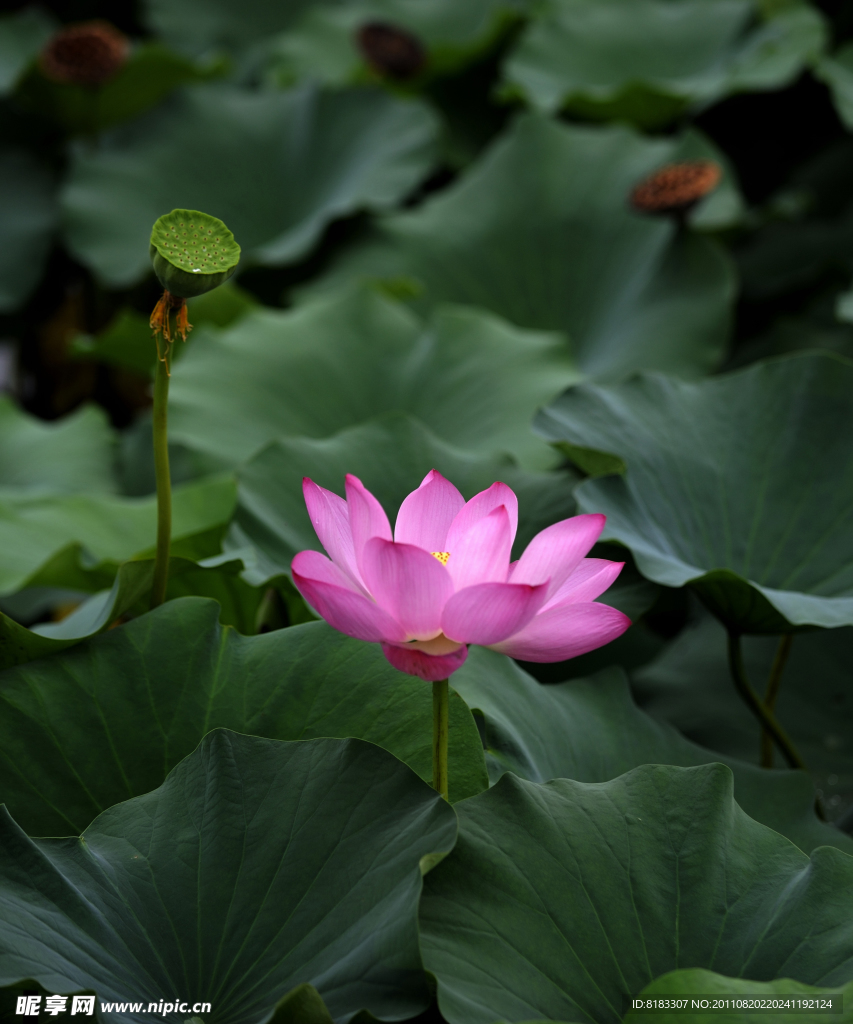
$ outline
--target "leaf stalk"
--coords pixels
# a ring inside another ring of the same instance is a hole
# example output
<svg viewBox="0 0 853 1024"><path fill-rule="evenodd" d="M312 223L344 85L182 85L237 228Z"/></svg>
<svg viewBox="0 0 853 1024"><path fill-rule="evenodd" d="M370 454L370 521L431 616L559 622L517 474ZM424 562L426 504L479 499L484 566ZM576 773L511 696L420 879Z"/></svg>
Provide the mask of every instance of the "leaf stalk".
<svg viewBox="0 0 853 1024"><path fill-rule="evenodd" d="M728 655L731 674L737 690L764 730L771 736L773 741L780 750L791 768L807 771L805 763L772 711L767 708L749 682L743 662L741 639L741 634L728 630Z"/></svg>
<svg viewBox="0 0 853 1024"><path fill-rule="evenodd" d="M764 705L771 713L775 713L775 706L781 682L781 678L792 646L793 634L789 633L781 636L768 678L764 698ZM773 768L773 738L766 728L762 727L760 754L760 762L762 767Z"/></svg>

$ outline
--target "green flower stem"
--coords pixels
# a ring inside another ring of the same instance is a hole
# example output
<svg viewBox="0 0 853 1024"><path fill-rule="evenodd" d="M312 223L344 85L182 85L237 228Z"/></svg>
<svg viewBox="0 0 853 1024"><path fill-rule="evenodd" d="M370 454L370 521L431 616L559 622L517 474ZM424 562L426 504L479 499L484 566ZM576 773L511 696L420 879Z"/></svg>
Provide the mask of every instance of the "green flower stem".
<svg viewBox="0 0 853 1024"><path fill-rule="evenodd" d="M449 711L449 694L448 679L433 682L433 780L432 784L434 789L441 794L444 799L448 800L448 770L447 765L448 747Z"/></svg>
<svg viewBox="0 0 853 1024"><path fill-rule="evenodd" d="M728 653L730 670L736 687L740 695L762 726L770 735L782 753L791 768L807 771L806 766L794 745L773 713L764 704L752 687L747 677L743 662L740 633L728 632Z"/></svg>
<svg viewBox="0 0 853 1024"><path fill-rule="evenodd" d="M790 651L794 635L789 633L781 637L768 678L764 699L764 705L770 712L774 713L782 676ZM766 729L762 728L760 755L761 767L773 768L773 738Z"/></svg>
<svg viewBox="0 0 853 1024"><path fill-rule="evenodd" d="M164 602L168 578L171 531L171 489L167 435L169 372L167 361L158 358L154 386L153 417L153 441L157 498L157 536L154 574L149 608L155 608Z"/></svg>

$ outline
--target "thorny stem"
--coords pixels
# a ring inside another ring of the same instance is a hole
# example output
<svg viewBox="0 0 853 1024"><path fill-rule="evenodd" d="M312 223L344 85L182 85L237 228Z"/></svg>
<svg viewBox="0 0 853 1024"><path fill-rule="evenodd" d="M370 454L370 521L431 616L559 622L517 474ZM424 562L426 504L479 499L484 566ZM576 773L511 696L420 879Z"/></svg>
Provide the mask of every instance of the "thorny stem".
<svg viewBox="0 0 853 1024"><path fill-rule="evenodd" d="M737 690L747 705L779 748L791 768L808 771L803 759L781 725L776 718L772 710L768 709L756 693L747 678L743 662L740 634L729 630L728 635L728 651L730 671ZM815 810L821 820L828 820L820 798L815 798Z"/></svg>
<svg viewBox="0 0 853 1024"><path fill-rule="evenodd" d="M769 674L764 697L764 705L772 714L774 711L783 672L792 646L793 634L788 633L783 635L780 639L771 669ZM760 755L760 762L762 767L773 768L773 739L766 729L762 728Z"/></svg>
<svg viewBox="0 0 853 1024"><path fill-rule="evenodd" d="M433 747L432 751L433 779L432 786L446 801L448 798L448 769L447 765L448 747L449 712L449 694L448 679L433 682Z"/></svg>

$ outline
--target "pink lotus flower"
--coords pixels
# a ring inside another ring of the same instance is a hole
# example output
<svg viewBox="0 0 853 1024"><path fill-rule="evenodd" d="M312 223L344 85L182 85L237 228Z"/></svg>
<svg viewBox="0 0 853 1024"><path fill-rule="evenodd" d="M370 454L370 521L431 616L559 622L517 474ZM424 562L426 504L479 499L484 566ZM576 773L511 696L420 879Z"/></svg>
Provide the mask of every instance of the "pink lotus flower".
<svg viewBox="0 0 853 1024"><path fill-rule="evenodd" d="M535 536L518 561L509 563L517 526L518 505L515 493L499 481L466 503L457 488L434 469L404 501L398 514L393 538L388 518L376 498L352 475L346 476L346 501L305 477L302 487L311 521L331 560L315 550L300 551L292 561L293 581L306 601L334 628L352 637L381 644L386 658L397 669L430 681L444 680L466 660L468 644L479 644L525 661L556 662L580 655L612 641L626 630L631 622L621 611L593 601L613 583L624 563L584 557L600 535L606 518L602 515L581 515L556 523Z"/></svg>

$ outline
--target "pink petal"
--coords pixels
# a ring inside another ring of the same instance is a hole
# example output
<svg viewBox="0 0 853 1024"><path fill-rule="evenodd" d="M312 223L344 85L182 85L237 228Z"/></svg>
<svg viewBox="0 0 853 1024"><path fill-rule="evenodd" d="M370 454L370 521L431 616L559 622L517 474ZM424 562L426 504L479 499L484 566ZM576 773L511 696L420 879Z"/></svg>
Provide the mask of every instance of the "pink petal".
<svg viewBox="0 0 853 1024"><path fill-rule="evenodd" d="M546 599L547 586L543 584L537 587L504 583L484 583L465 588L457 593L447 602L441 622L443 634L460 642L480 644L484 646L496 643L520 631L533 617Z"/></svg>
<svg viewBox="0 0 853 1024"><path fill-rule="evenodd" d="M353 541L355 562L363 579L363 553L365 544L374 536L390 541L392 537L390 525L385 513L377 499L368 491L357 477L347 473L346 480L346 490L348 513L351 533Z"/></svg>
<svg viewBox="0 0 853 1024"><path fill-rule="evenodd" d="M360 585L361 580L356 564L346 502L338 495L319 486L306 476L303 480L303 493L310 520L321 543L333 561Z"/></svg>
<svg viewBox="0 0 853 1024"><path fill-rule="evenodd" d="M294 556L291 565L291 571L299 574L302 579L328 584L346 589L361 594L361 589L341 567L337 565L320 552L312 550L305 550Z"/></svg>
<svg viewBox="0 0 853 1024"><path fill-rule="evenodd" d="M475 524L502 505L506 507L509 517L511 532L511 541L514 541L518 522L518 503L516 495L505 483L496 482L487 489L479 493L469 500L456 516L450 527L446 541L447 547L443 549L453 552L458 544L460 538Z"/></svg>
<svg viewBox="0 0 853 1024"><path fill-rule="evenodd" d="M431 682L446 679L463 664L467 657L468 649L464 646L449 654L436 656L427 654L418 650L382 643L382 650L387 660L398 670Z"/></svg>
<svg viewBox="0 0 853 1024"><path fill-rule="evenodd" d="M574 570L599 537L603 529L606 517L600 514L586 514L563 520L539 532L530 542L521 556L511 576L511 582L538 585L550 579L550 595L554 594L563 582Z"/></svg>
<svg viewBox="0 0 853 1024"><path fill-rule="evenodd" d="M506 583L509 570L509 561L514 533L506 506L499 506L486 516L475 521L465 533L456 535L454 544L448 536L448 550L450 555L446 565L457 591L476 584L490 582Z"/></svg>
<svg viewBox="0 0 853 1024"><path fill-rule="evenodd" d="M291 568L294 585L312 608L335 629L347 635L363 640L374 642L382 640L402 641L406 639L403 629L388 613L362 594L356 592L344 573L317 551L305 551L297 554L293 560Z"/></svg>
<svg viewBox="0 0 853 1024"><path fill-rule="evenodd" d="M402 503L396 521L394 538L396 542L414 545L429 552L447 550L444 546L449 528L455 517L465 504L464 499L456 487L433 468L426 476L417 490L410 493Z"/></svg>
<svg viewBox="0 0 853 1024"><path fill-rule="evenodd" d="M622 612L607 605L591 603L562 605L539 613L521 630L510 638L492 645L492 648L517 659L534 662L556 662L579 656L606 644L620 636L632 623Z"/></svg>
<svg viewBox="0 0 853 1024"><path fill-rule="evenodd" d="M441 632L441 615L445 604L454 592L453 582L446 568L429 552L409 544L400 544L374 537L365 546L362 561L363 576L370 592L378 604L388 612L404 629L407 639L429 639Z"/></svg>
<svg viewBox="0 0 853 1024"><path fill-rule="evenodd" d="M544 608L549 609L558 605L590 602L594 600L608 589L619 575L625 563L593 558L586 558L581 561L579 565L563 582L556 592L550 594Z"/></svg>

